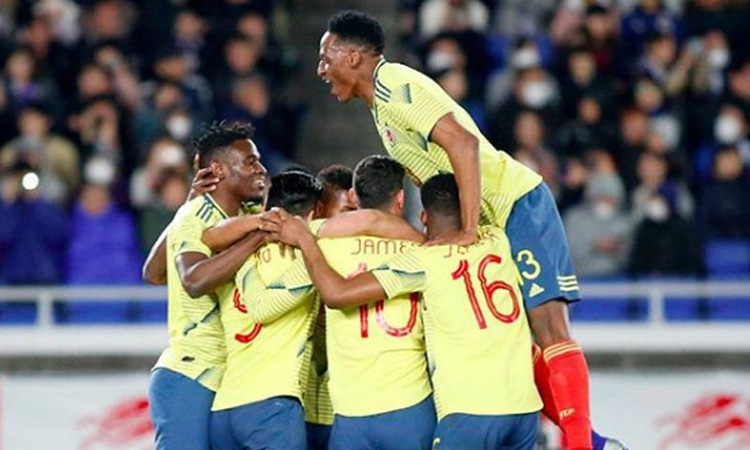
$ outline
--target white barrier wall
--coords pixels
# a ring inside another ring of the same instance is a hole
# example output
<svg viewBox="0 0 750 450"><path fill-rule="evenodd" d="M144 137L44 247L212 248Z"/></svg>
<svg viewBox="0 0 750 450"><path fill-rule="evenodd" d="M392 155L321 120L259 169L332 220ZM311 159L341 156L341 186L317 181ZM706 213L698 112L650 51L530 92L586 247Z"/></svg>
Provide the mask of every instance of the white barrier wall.
<svg viewBox="0 0 750 450"><path fill-rule="evenodd" d="M604 433L621 438L634 450L731 450L750 449L750 372L677 372L659 373L639 372L617 373L593 373L592 378L592 411L596 428ZM17 375L0 377L0 450L28 450L45 449L68 450L144 450L152 448L153 435L147 409L148 374L127 374L123 375L55 376L25 376ZM550 442L556 447L557 437L550 432Z"/></svg>

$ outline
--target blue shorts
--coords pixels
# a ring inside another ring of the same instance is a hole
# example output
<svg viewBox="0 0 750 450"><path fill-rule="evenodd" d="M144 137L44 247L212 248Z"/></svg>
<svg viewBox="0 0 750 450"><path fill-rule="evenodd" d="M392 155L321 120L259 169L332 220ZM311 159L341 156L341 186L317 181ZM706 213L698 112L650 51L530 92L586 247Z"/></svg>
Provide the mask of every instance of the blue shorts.
<svg viewBox="0 0 750 450"><path fill-rule="evenodd" d="M506 232L510 241L513 256L523 278L522 291L527 311L553 299L560 298L568 302L580 300L578 284L570 254L564 229L553 195L545 183L541 184L518 200L514 205L507 223Z"/></svg>
<svg viewBox="0 0 750 450"><path fill-rule="evenodd" d="M306 422L307 444L308 450L327 450L330 438L332 426L328 425L317 424Z"/></svg>
<svg viewBox="0 0 750 450"><path fill-rule="evenodd" d="M275 450L306 450L306 438L303 408L297 398L287 397L275 397L269 399L225 410L213 412L211 419L211 444L213 450L235 450L252 449Z"/></svg>
<svg viewBox="0 0 750 450"><path fill-rule="evenodd" d="M429 450L436 423L436 414L432 396L428 396L425 400L411 407L381 414L359 417L351 417L336 415L331 433L329 450Z"/></svg>
<svg viewBox="0 0 750 450"><path fill-rule="evenodd" d="M535 413L511 415L497 415L489 416L462 414L449 414L439 422L435 431L432 450L535 450L539 425L539 414Z"/></svg>
<svg viewBox="0 0 750 450"><path fill-rule="evenodd" d="M149 391L150 411L152 420L155 430L155 450L210 450L210 429L211 407L215 393L194 380L171 370L163 368L157 368L151 374Z"/></svg>

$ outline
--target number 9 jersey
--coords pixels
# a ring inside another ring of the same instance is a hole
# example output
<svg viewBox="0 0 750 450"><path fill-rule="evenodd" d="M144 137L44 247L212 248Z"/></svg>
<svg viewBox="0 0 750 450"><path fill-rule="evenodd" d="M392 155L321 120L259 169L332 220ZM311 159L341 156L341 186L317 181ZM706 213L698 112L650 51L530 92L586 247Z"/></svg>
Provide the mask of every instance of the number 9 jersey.
<svg viewBox="0 0 750 450"><path fill-rule="evenodd" d="M426 343L431 360L435 402L439 420L449 414L498 415L531 413L541 409L542 403L535 386L531 353L532 340L518 284L519 276L511 255L510 244L502 230L496 227L482 227L480 231L480 240L469 247L449 245L415 248L411 251L395 257L372 271L389 298L411 292L423 292Z"/></svg>

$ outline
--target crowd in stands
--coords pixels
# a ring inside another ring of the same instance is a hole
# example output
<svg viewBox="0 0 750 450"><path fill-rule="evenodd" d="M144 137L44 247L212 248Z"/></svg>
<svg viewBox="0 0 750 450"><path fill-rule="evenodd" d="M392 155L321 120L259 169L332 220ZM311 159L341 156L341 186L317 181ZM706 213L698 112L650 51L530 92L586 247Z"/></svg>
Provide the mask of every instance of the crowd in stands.
<svg viewBox="0 0 750 450"><path fill-rule="evenodd" d="M400 0L396 23L401 48L387 50L388 57L422 69L468 110L492 143L539 172L555 193L569 237L572 252L580 277L704 275L706 246L712 241L750 243L750 0ZM0 284L137 284L143 256L187 196L190 184L190 141L200 123L215 119L250 120L257 126L256 141L271 174L294 162L300 107L277 100L294 68L294 53L281 43L270 16L278 3L271 0L38 0L1 2L0 15Z"/></svg>

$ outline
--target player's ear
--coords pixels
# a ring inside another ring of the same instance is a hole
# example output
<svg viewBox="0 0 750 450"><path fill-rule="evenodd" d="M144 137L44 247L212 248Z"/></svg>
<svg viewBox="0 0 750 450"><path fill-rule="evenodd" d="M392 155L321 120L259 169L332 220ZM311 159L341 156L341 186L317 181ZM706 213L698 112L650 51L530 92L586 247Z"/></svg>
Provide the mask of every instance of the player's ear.
<svg viewBox="0 0 750 450"><path fill-rule="evenodd" d="M360 64L362 57L360 51L353 49L349 52L348 58L349 64L352 68L356 67Z"/></svg>
<svg viewBox="0 0 750 450"><path fill-rule="evenodd" d="M215 176L221 180L225 178L224 170L222 164L215 160L213 160L209 165L211 171Z"/></svg>
<svg viewBox="0 0 750 450"><path fill-rule="evenodd" d="M405 193L404 189L402 189L397 192L396 197L396 205L400 211L403 210L405 203Z"/></svg>
<svg viewBox="0 0 750 450"><path fill-rule="evenodd" d="M323 201L322 200L318 200L315 205L315 208L313 209L315 218L321 218L324 216L325 210L325 206Z"/></svg>
<svg viewBox="0 0 750 450"><path fill-rule="evenodd" d="M354 205L356 205L357 209L361 208L358 198L354 189L355 188L350 188L347 193L348 199L349 197L349 202L353 204Z"/></svg>
<svg viewBox="0 0 750 450"><path fill-rule="evenodd" d="M420 222L421 222L423 226L427 227L428 222L427 215L426 211L422 210L420 214Z"/></svg>

